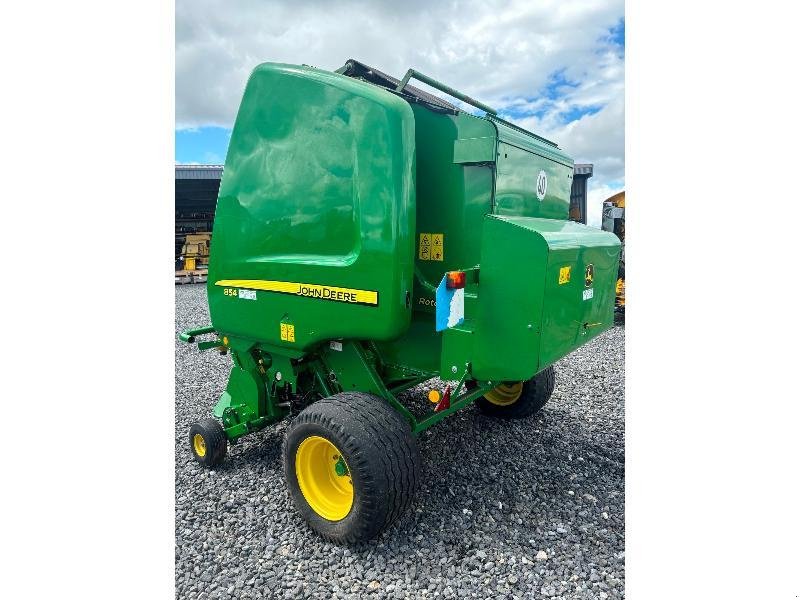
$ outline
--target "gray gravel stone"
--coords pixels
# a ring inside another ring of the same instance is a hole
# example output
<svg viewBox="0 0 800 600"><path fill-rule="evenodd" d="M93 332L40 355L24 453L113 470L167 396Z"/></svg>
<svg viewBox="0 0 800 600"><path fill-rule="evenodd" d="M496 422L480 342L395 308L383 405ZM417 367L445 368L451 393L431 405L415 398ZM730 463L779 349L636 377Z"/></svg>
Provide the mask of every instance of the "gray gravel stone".
<svg viewBox="0 0 800 600"><path fill-rule="evenodd" d="M379 539L350 549L323 542L308 529L294 510L284 484L280 454L286 422L247 437L231 448L225 462L211 472L194 463L186 440L190 423L208 417L227 381L231 358L176 342L175 466L176 598L380 598L489 597L624 598L624 326L618 325L556 364L556 386L552 399L538 416L512 423L482 416L473 406L463 410L419 436L425 472L419 494L408 513ZM176 332L209 323L204 284L176 286ZM427 390L445 385L438 379L411 390L405 398L412 405L427 409ZM539 550L547 553L547 560L536 561Z"/></svg>

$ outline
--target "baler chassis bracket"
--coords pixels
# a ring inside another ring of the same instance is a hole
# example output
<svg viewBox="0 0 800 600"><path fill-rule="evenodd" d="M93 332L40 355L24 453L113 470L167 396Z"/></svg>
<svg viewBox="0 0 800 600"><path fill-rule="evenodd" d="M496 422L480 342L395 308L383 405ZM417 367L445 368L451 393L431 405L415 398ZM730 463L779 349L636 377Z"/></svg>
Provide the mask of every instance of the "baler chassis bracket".
<svg viewBox="0 0 800 600"><path fill-rule="evenodd" d="M231 442L248 433L254 432L294 414L292 397L302 399L304 404L310 397L327 397L341 391L358 391L367 392L382 398L408 422L415 436L473 402L494 386L491 382L479 382L477 386L460 393L471 376L471 365L467 363L448 403L438 403L435 409L419 418L397 398L399 394L435 377L439 373L418 371L383 363L379 349L372 342L345 341L335 350L326 347L315 356L306 356L296 353L281 354L279 348L265 347L247 341L220 336L212 325L185 331L178 336L182 342L196 343L200 351L216 347L224 354L230 349L234 365L227 386L213 411L215 416L222 421L226 436ZM197 341L198 337L213 334L219 337L215 340Z"/></svg>
<svg viewBox="0 0 800 600"><path fill-rule="evenodd" d="M405 373L402 380L391 387L387 386L376 367L380 367L382 371L392 370L392 366L381 364L380 354L374 344L355 341L344 342L340 351L327 351L322 359L335 377L335 381L342 391L350 390L367 391L384 399L409 422L413 434L417 435L456 411L466 407L493 387L492 382L480 383L473 389L458 395L471 373L470 363L466 364L449 405L434 411L418 419L395 395L400 393L435 377L439 373Z"/></svg>

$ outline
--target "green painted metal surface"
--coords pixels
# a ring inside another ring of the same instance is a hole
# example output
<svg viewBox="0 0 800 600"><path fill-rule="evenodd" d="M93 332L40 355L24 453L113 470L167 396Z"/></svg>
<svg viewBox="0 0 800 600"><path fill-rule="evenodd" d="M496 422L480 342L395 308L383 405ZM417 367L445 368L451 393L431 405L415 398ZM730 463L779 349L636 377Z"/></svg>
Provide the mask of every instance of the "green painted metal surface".
<svg viewBox="0 0 800 600"><path fill-rule="evenodd" d="M417 169L416 262L417 278L414 294L414 307L416 311L434 313L435 290L446 271L471 267L480 264L480 245L481 225L484 215L492 212L494 163L454 164L454 154L460 141L490 138L496 149L496 130L492 122L464 113L453 115L436 113L422 106L415 105ZM420 257L420 236L426 233L443 235L442 260L427 260ZM475 295L475 289L469 289L468 310Z"/></svg>
<svg viewBox="0 0 800 600"><path fill-rule="evenodd" d="M435 88L461 100L466 103L495 116L496 110L466 95L461 92L426 75L413 69L409 69L402 80L395 89L400 93L408 83L411 78L417 79Z"/></svg>
<svg viewBox="0 0 800 600"><path fill-rule="evenodd" d="M231 138L217 204L213 236L213 258L208 271L208 294L212 324L219 332L304 351L323 341L341 337L391 339L405 332L411 317L406 295L412 288L415 220L414 147L414 117L408 104L386 90L349 78L307 67L267 64L257 67L248 81Z"/></svg>
<svg viewBox="0 0 800 600"><path fill-rule="evenodd" d="M497 175L495 197L495 213L503 215L537 217L566 220L568 216L573 170L573 165L554 161L546 156L523 149L505 142L500 142L498 148ZM537 196L537 183L542 172L546 180L545 193Z"/></svg>
<svg viewBox="0 0 800 600"><path fill-rule="evenodd" d="M308 67L264 63L256 68L248 81L231 139L217 206L207 290L213 327L183 333L182 340L213 333L219 338L202 344L231 354L234 364L229 383L215 410L230 440L261 428L320 398L345 390L368 391L393 405L418 433L469 403L497 382L526 380L612 325L618 242L613 235L567 221L573 162L554 143L520 129L490 114L480 117L414 100L388 87ZM395 398L397 393L433 376L459 381L456 394L467 380L477 381L477 388L453 398L449 409L417 418ZM438 334L434 329L435 290L448 270L468 270L464 324ZM592 281L587 285L584 274L591 264Z"/></svg>
<svg viewBox="0 0 800 600"><path fill-rule="evenodd" d="M484 223L482 250L480 302L474 320L473 373L476 378L515 381L528 379L612 325L614 290L619 243L616 237L605 232L569 221L523 217L487 216ZM592 282L587 285L585 279L586 268L592 264Z"/></svg>

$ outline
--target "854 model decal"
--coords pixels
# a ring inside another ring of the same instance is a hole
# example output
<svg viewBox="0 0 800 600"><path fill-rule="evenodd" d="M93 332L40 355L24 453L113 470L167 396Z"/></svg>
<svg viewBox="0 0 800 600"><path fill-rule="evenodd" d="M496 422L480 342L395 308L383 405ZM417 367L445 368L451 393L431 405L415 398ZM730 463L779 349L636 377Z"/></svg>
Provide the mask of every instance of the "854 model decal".
<svg viewBox="0 0 800 600"><path fill-rule="evenodd" d="M235 296L235 293L231 293L227 290L233 288L244 290L257 290L296 295L318 299L355 304L378 306L378 291L373 291L306 283L260 280L220 280L214 284L226 288L225 294Z"/></svg>

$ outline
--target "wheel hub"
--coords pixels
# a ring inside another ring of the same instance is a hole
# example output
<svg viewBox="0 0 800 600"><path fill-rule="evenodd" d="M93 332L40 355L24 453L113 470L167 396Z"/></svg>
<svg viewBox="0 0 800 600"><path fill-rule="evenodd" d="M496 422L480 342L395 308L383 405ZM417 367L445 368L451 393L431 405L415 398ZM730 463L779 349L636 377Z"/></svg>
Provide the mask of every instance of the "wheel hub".
<svg viewBox="0 0 800 600"><path fill-rule="evenodd" d="M516 402L522 394L523 382L517 382L515 383L504 383L499 385L483 395L490 403L500 406L508 406Z"/></svg>
<svg viewBox="0 0 800 600"><path fill-rule="evenodd" d="M315 512L327 520L336 521L344 519L350 512L354 498L352 479L346 461L336 446L328 440L320 436L309 436L298 446L295 462L296 475L300 489L306 501Z"/></svg>
<svg viewBox="0 0 800 600"><path fill-rule="evenodd" d="M192 441L194 450L197 455L202 458L206 455L206 446L205 441L202 435L197 432L193 437Z"/></svg>

